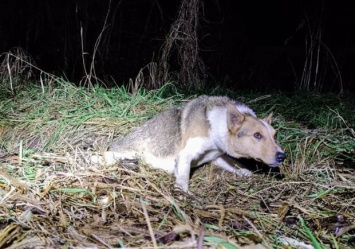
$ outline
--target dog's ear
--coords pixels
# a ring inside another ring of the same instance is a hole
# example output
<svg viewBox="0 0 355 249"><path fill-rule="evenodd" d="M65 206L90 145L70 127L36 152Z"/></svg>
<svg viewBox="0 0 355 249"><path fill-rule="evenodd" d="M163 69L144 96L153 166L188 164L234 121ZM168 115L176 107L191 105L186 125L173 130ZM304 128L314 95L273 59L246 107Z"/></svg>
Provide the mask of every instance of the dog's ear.
<svg viewBox="0 0 355 249"><path fill-rule="evenodd" d="M234 135L241 126L245 119L245 116L241 113L238 110L235 105L232 104L228 104L227 107L227 118L228 130Z"/></svg>
<svg viewBox="0 0 355 249"><path fill-rule="evenodd" d="M265 119L264 117L264 121L265 121L269 124L271 125L271 120L273 115L272 111Z"/></svg>

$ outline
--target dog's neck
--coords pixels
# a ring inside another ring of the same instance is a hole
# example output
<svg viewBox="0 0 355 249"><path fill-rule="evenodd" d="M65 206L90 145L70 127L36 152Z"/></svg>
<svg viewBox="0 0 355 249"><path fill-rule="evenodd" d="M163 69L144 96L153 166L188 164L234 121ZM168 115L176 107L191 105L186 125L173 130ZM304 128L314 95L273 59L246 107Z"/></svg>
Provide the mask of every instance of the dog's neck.
<svg viewBox="0 0 355 249"><path fill-rule="evenodd" d="M209 122L210 126L210 135L213 139L217 148L222 151L226 153L226 146L225 141L228 135L227 118L227 112L225 108L216 107L211 110L207 113L207 118Z"/></svg>

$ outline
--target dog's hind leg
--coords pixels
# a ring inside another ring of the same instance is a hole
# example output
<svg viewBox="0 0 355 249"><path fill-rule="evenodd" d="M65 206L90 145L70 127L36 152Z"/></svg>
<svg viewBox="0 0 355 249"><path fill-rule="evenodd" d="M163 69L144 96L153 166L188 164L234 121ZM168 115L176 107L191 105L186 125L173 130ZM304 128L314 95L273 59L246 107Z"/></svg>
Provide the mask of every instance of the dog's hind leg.
<svg viewBox="0 0 355 249"><path fill-rule="evenodd" d="M240 163L234 159L226 155L223 155L219 157L212 161L212 164L216 166L224 169L240 176L244 176L248 177L252 175L252 172L249 170L239 166L242 163ZM236 167L236 166L240 168L239 169L237 168Z"/></svg>
<svg viewBox="0 0 355 249"><path fill-rule="evenodd" d="M121 153L113 151L107 151L102 155L104 156L97 156L95 155L91 157L91 161L92 163L96 163L102 165L108 166L113 165L119 161L124 160L133 160L137 159L135 153L127 152Z"/></svg>

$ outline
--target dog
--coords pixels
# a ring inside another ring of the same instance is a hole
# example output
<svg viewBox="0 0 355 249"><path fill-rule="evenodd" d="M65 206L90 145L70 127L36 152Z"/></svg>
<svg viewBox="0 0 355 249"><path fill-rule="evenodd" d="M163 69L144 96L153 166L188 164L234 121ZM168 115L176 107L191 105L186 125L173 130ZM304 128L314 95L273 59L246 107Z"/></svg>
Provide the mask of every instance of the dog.
<svg viewBox="0 0 355 249"><path fill-rule="evenodd" d="M113 142L103 157L94 157L92 162L98 162L107 165L112 165L123 159L139 159L155 168L162 169L175 175L176 179L175 186L183 191L188 193L188 186L191 168L210 162L214 165L241 176L249 176L253 173L245 168L236 168L238 158L251 158L264 163L272 167L277 167L281 165L286 157L285 153L275 141L275 130L271 125L272 113L263 119L258 118L252 109L243 103L224 96L210 96L202 95L181 106L175 107L159 114L147 121L141 126L130 132L120 140Z"/></svg>

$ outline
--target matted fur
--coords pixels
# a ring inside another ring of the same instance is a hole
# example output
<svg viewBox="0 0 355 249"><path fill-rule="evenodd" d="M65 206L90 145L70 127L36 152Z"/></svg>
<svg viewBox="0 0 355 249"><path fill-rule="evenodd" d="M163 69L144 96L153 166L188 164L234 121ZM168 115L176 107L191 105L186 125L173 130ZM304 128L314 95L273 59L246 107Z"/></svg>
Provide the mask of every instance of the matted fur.
<svg viewBox="0 0 355 249"><path fill-rule="evenodd" d="M237 163L234 158L252 158L274 167L281 165L285 157L283 150L277 145L274 139L275 131L271 125L271 115L264 119L257 118L253 110L243 103L226 97L218 96L208 96L204 95L190 101L184 105L170 109L157 115L119 140L112 144L102 158L93 158L93 161L111 165L122 159L129 159L138 158L154 167L163 169L170 173L174 173L176 177L176 186L188 192L188 183L191 168L210 162L235 174L248 176L252 174L249 170L236 168Z"/></svg>

